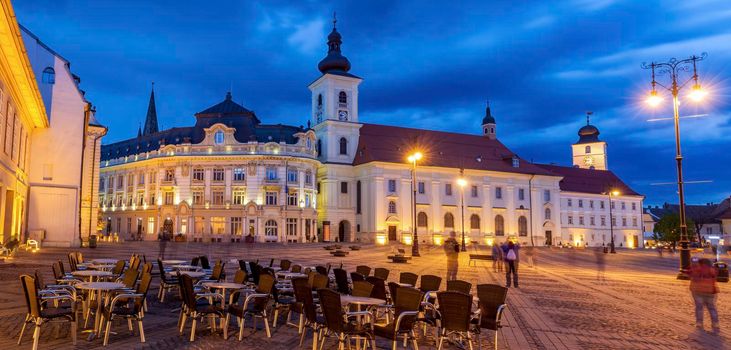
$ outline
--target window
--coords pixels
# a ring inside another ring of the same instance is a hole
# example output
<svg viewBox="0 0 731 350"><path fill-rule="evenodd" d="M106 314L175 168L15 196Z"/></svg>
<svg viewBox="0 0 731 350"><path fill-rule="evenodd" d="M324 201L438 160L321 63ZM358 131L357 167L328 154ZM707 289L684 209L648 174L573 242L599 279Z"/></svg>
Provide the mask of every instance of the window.
<svg viewBox="0 0 731 350"><path fill-rule="evenodd" d="M317 103L318 107L321 107L323 103L322 94L319 94L317 99Z"/></svg>
<svg viewBox="0 0 731 350"><path fill-rule="evenodd" d="M616 217L612 217L611 220L611 225L613 226L617 226L617 219Z"/></svg>
<svg viewBox="0 0 731 350"><path fill-rule="evenodd" d="M312 172L308 170L308 171L305 172L305 184L310 185L312 185L313 181Z"/></svg>
<svg viewBox="0 0 731 350"><path fill-rule="evenodd" d="M237 205L241 205L245 204L245 191L241 190L234 190L232 193L233 204Z"/></svg>
<svg viewBox="0 0 731 350"><path fill-rule="evenodd" d="M234 168L233 171L233 181L237 182L241 182L245 181L245 169L243 168Z"/></svg>
<svg viewBox="0 0 731 350"><path fill-rule="evenodd" d="M624 217L622 217L622 226L626 227L627 225L627 219Z"/></svg>
<svg viewBox="0 0 731 350"><path fill-rule="evenodd" d="M144 173L141 173L137 175L138 181L138 185L144 185L145 181L145 177Z"/></svg>
<svg viewBox="0 0 731 350"><path fill-rule="evenodd" d="M388 182L388 189L389 193L395 193L396 191L396 180L392 179L389 179Z"/></svg>
<svg viewBox="0 0 731 350"><path fill-rule="evenodd" d="M569 215L567 218L568 220L568 224L573 225L573 216Z"/></svg>
<svg viewBox="0 0 731 350"><path fill-rule="evenodd" d="M130 207L131 207L134 201L132 193L128 193L127 196L127 206Z"/></svg>
<svg viewBox="0 0 731 350"><path fill-rule="evenodd" d="M171 191L166 191L164 194L164 204L167 205L173 205L174 203L174 193Z"/></svg>
<svg viewBox="0 0 731 350"><path fill-rule="evenodd" d="M267 220L265 223L265 235L268 236L277 236L278 234L277 222L274 220Z"/></svg>
<svg viewBox="0 0 731 350"><path fill-rule="evenodd" d="M348 192L348 183L346 182L341 182L340 185L340 192L343 194L347 194Z"/></svg>
<svg viewBox="0 0 731 350"><path fill-rule="evenodd" d="M277 205L277 192L269 191L267 191L265 195L266 205Z"/></svg>
<svg viewBox="0 0 731 350"><path fill-rule="evenodd" d="M211 234L214 234L219 235L224 234L225 230L226 222L226 218L224 217L211 217L210 220Z"/></svg>
<svg viewBox="0 0 731 350"><path fill-rule="evenodd" d="M121 190L123 187L124 178L121 174L120 176L117 176L117 184L116 188L119 190Z"/></svg>
<svg viewBox="0 0 731 350"><path fill-rule="evenodd" d="M243 218L241 217L232 217L230 218L231 222L230 226L231 228L231 234L241 236L243 233Z"/></svg>
<svg viewBox="0 0 731 350"><path fill-rule="evenodd" d="M579 225L583 226L584 224L584 218L583 216L579 216Z"/></svg>
<svg viewBox="0 0 731 350"><path fill-rule="evenodd" d="M200 190L196 191L193 191L193 205L200 205L204 204L204 192Z"/></svg>
<svg viewBox="0 0 731 350"><path fill-rule="evenodd" d="M551 220L551 210L550 208L546 208L544 211L544 219L547 220Z"/></svg>
<svg viewBox="0 0 731 350"><path fill-rule="evenodd" d="M292 193L288 193L287 200L287 205L290 206L294 206L294 207L298 206L298 194L295 192L290 192Z"/></svg>
<svg viewBox="0 0 731 350"><path fill-rule="evenodd" d="M296 218L287 218L286 234L289 236L296 236L298 235L297 230L297 223L298 219Z"/></svg>
<svg viewBox="0 0 731 350"><path fill-rule="evenodd" d="M309 193L305 193L305 207L311 207L311 195Z"/></svg>
<svg viewBox="0 0 731 350"><path fill-rule="evenodd" d="M154 234L155 232L155 217L148 217L148 224L147 233L150 234Z"/></svg>
<svg viewBox="0 0 731 350"><path fill-rule="evenodd" d="M600 209L604 209L605 208L604 203L603 201L598 202L600 203Z"/></svg>
<svg viewBox="0 0 731 350"><path fill-rule="evenodd" d="M153 191L150 195L150 199L149 203L152 205L158 204L156 202L156 193L154 192Z"/></svg>
<svg viewBox="0 0 731 350"><path fill-rule="evenodd" d="M478 186L474 185L472 186L471 187L471 197L476 198L478 197Z"/></svg>
<svg viewBox="0 0 731 350"><path fill-rule="evenodd" d="M220 190L215 190L217 191L212 191L212 204L215 205L223 205L224 203L224 191Z"/></svg>
<svg viewBox="0 0 731 350"><path fill-rule="evenodd" d="M346 92L342 91L339 92L338 100L340 104L347 104L347 96Z"/></svg>
<svg viewBox="0 0 731 350"><path fill-rule="evenodd" d="M504 218L500 215L496 215L495 218L495 235L498 236L504 236L505 232L504 231Z"/></svg>
<svg viewBox="0 0 731 350"><path fill-rule="evenodd" d="M99 181L99 191L103 192L105 189L105 178L103 177L101 177Z"/></svg>
<svg viewBox="0 0 731 350"><path fill-rule="evenodd" d="M626 204L625 202L621 202L621 209L624 210L626 209Z"/></svg>
<svg viewBox="0 0 731 350"><path fill-rule="evenodd" d="M224 142L224 135L223 131L216 131L214 135L214 141L216 145L222 145Z"/></svg>
<svg viewBox="0 0 731 350"><path fill-rule="evenodd" d="M418 186L417 184L418 189L418 193L421 194L425 194L425 183L423 182L418 182Z"/></svg>
<svg viewBox="0 0 731 350"><path fill-rule="evenodd" d="M517 168L519 167L520 163L519 158L515 157L513 157L512 160L512 167Z"/></svg>
<svg viewBox="0 0 731 350"><path fill-rule="evenodd" d="M590 225L593 226L595 225L595 218L596 217L592 216L590 218Z"/></svg>
<svg viewBox="0 0 731 350"><path fill-rule="evenodd" d="M170 168L165 170L165 181L174 181L175 175L175 169Z"/></svg>
<svg viewBox="0 0 731 350"><path fill-rule="evenodd" d="M192 176L194 181L204 181L204 169L200 168L195 168L194 167Z"/></svg>
<svg viewBox="0 0 731 350"><path fill-rule="evenodd" d="M632 211L635 211L636 209L636 203L634 202L631 203Z"/></svg>
<svg viewBox="0 0 731 350"><path fill-rule="evenodd" d="M444 216L444 225L445 229L449 228L453 229L454 227L454 218L452 214L450 213L446 213Z"/></svg>
<svg viewBox="0 0 731 350"><path fill-rule="evenodd" d="M428 222L428 218L425 212L419 212L417 216L417 227L425 227L426 229Z"/></svg>
<svg viewBox="0 0 731 350"><path fill-rule="evenodd" d="M585 148L585 152L586 154L590 154L591 152L591 146L586 146Z"/></svg>
<svg viewBox="0 0 731 350"><path fill-rule="evenodd" d="M544 190L544 202L550 202L551 198L550 190Z"/></svg>
<svg viewBox="0 0 731 350"><path fill-rule="evenodd" d="M448 183L446 184L445 185L445 194L448 196L452 196L452 184Z"/></svg>
<svg viewBox="0 0 731 350"><path fill-rule="evenodd" d="M527 236L527 229L528 225L527 224L527 220L525 216L520 216L518 220L518 232L519 236Z"/></svg>
<svg viewBox="0 0 731 350"><path fill-rule="evenodd" d="M298 180L298 173L296 169L291 169L287 171L287 181L290 183L296 183Z"/></svg>
<svg viewBox="0 0 731 350"><path fill-rule="evenodd" d="M117 193L116 196L115 202L117 207L121 207L122 206L123 196L122 198L122 193Z"/></svg>
<svg viewBox="0 0 731 350"><path fill-rule="evenodd" d="M637 218L633 217L632 220L632 226L635 227L637 226Z"/></svg>
<svg viewBox="0 0 731 350"><path fill-rule="evenodd" d="M496 187L495 190L495 198L498 199L502 199L502 187Z"/></svg>
<svg viewBox="0 0 731 350"><path fill-rule="evenodd" d="M356 184L356 214L361 214L362 206L362 198L361 181L357 181Z"/></svg>
<svg viewBox="0 0 731 350"><path fill-rule="evenodd" d="M594 206L594 202L595 201L591 200L589 202L589 208L592 208L593 210Z"/></svg>
<svg viewBox="0 0 731 350"><path fill-rule="evenodd" d="M610 199L610 203L611 209L615 209L615 202L612 202Z"/></svg>
<svg viewBox="0 0 731 350"><path fill-rule="evenodd" d="M479 230L480 228L480 217L476 214L472 214L470 217L470 228L474 230Z"/></svg>
<svg viewBox="0 0 731 350"><path fill-rule="evenodd" d="M42 82L45 83L50 84L54 84L55 82L55 72L54 68L51 67L47 67L43 70L42 75Z"/></svg>
<svg viewBox="0 0 731 350"><path fill-rule="evenodd" d="M269 181L276 181L277 179L277 171L276 167L267 167L266 170L266 179Z"/></svg>
<svg viewBox="0 0 731 350"><path fill-rule="evenodd" d="M198 217L194 217L194 232L197 233L201 233L201 234L205 232L205 226L206 228L205 221L205 217L200 217L196 216Z"/></svg>
<svg viewBox="0 0 731 350"><path fill-rule="evenodd" d="M396 205L395 201L389 201L388 206L388 213L391 214L396 214Z"/></svg>
<svg viewBox="0 0 731 350"><path fill-rule="evenodd" d="M606 226L606 219L603 215L600 219L600 222L601 226Z"/></svg>
<svg viewBox="0 0 731 350"><path fill-rule="evenodd" d="M347 142L346 138L342 137L341 137L339 141L339 154L342 155L347 155Z"/></svg>
<svg viewBox="0 0 731 350"><path fill-rule="evenodd" d="M568 207L572 207L572 200L573 199L569 198L567 200L567 205Z"/></svg>
<svg viewBox="0 0 731 350"><path fill-rule="evenodd" d="M10 104L10 101L8 101L8 107L6 113L6 122L4 152L9 155L12 144L12 137L13 117L14 113Z"/></svg>
<svg viewBox="0 0 731 350"><path fill-rule="evenodd" d="M525 200L525 192L523 188L519 188L518 191L518 199L522 201Z"/></svg>
<svg viewBox="0 0 731 350"><path fill-rule="evenodd" d="M217 169L213 169L212 180L212 181L217 182L223 182L224 180L224 170L220 168L215 168Z"/></svg>
<svg viewBox="0 0 731 350"><path fill-rule="evenodd" d="M317 147L316 152L317 150L317 154L319 157L322 153L322 142L319 138L317 141Z"/></svg>
<svg viewBox="0 0 731 350"><path fill-rule="evenodd" d="M578 201L578 206L579 208L583 208L583 201L584 200L580 199Z"/></svg>
<svg viewBox="0 0 731 350"><path fill-rule="evenodd" d="M150 175L150 184L155 184L157 179L157 173L155 171L151 171L149 177Z"/></svg>

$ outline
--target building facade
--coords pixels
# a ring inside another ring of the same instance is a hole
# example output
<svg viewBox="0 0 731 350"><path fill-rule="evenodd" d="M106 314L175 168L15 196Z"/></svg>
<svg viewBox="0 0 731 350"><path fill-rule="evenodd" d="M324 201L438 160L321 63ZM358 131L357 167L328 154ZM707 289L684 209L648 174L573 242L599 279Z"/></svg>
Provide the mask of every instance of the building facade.
<svg viewBox="0 0 731 350"><path fill-rule="evenodd" d="M320 163L316 156L315 132L301 127L262 124L254 113L233 101L230 93L219 103L195 115L196 123L191 127L180 127L158 131L154 92L150 98L145 125L136 138L102 146L99 201L105 234L118 234L121 239L156 240L163 234L179 240L212 242L253 240L260 242L303 242L315 240L317 213L315 178Z"/></svg>
<svg viewBox="0 0 731 350"><path fill-rule="evenodd" d="M709 203L697 205L687 204L685 208L686 214L686 218L694 224L688 226L696 231L696 235L689 238L693 241L707 242L713 245L731 245L731 196L718 203ZM680 207L676 204L665 203L661 206L647 206L644 210L644 216L643 228L646 237L653 237L655 224L664 216L670 214L677 214Z"/></svg>

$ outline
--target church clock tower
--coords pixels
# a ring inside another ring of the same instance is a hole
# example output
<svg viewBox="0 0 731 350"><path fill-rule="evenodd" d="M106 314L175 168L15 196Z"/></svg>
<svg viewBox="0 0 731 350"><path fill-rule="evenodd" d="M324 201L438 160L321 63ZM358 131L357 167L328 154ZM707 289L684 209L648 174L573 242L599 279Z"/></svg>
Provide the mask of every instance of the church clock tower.
<svg viewBox="0 0 731 350"><path fill-rule="evenodd" d="M573 161L574 166L582 168L604 170L608 170L607 161L607 147L606 142L599 140L599 129L589 123L592 112L587 112L587 124L578 131L579 139L576 143L572 145Z"/></svg>

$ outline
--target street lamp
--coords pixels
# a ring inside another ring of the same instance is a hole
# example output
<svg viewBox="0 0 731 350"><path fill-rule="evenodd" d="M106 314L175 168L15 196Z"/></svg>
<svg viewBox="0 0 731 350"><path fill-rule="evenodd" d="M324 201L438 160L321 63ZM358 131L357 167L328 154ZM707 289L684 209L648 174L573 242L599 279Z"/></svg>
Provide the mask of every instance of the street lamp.
<svg viewBox="0 0 731 350"><path fill-rule="evenodd" d="M612 190L605 192L608 196L609 200L610 230L610 253L615 254L616 254L613 229L614 222L612 210L613 209L612 196L617 197L615 196L619 196L620 192L616 190Z"/></svg>
<svg viewBox="0 0 731 350"><path fill-rule="evenodd" d="M456 181L461 190L461 228L462 232L461 243L461 251L464 252L466 251L465 235L464 220L464 191L466 184L467 186L467 182L464 178L460 178Z"/></svg>
<svg viewBox="0 0 731 350"><path fill-rule="evenodd" d="M658 95L656 87L659 86L671 93L673 100L673 114L676 150L677 181L679 201L680 239L680 270L677 276L678 279L689 279L688 272L690 265L690 255L685 208L684 189L682 169L682 157L680 141L679 112L679 90L692 81L693 84L689 95L690 99L699 102L704 99L707 94L700 85L697 72L697 62L707 58L707 53L703 53L699 56L694 55L681 61L674 58L667 62L646 64L642 64L642 69L650 69L652 73L651 90L650 95L647 101L653 108L661 103L661 99ZM655 78L656 74L669 74L672 84L668 87L657 82ZM680 73L684 71L689 72L692 68L692 76L683 82L678 82Z"/></svg>
<svg viewBox="0 0 731 350"><path fill-rule="evenodd" d="M417 189L416 184L416 172L417 162L422 159L423 156L421 152L417 151L407 157L408 162L412 164L412 206L413 211L412 220L413 233L412 256L420 257L419 248L419 244L417 228L416 211L416 193Z"/></svg>

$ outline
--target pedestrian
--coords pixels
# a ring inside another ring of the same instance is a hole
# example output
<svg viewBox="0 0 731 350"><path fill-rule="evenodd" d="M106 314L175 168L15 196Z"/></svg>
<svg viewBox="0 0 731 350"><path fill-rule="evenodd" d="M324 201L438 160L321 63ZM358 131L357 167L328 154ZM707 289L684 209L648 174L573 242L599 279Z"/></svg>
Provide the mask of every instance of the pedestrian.
<svg viewBox="0 0 731 350"><path fill-rule="evenodd" d="M162 260L166 259L165 258L165 252L167 244L167 242L170 238L166 230L162 230L159 236L159 258Z"/></svg>
<svg viewBox="0 0 731 350"><path fill-rule="evenodd" d="M528 266L532 268L535 267L534 254L535 256L535 248L532 246L527 246L526 249L526 258Z"/></svg>
<svg viewBox="0 0 731 350"><path fill-rule="evenodd" d="M511 241L507 241L509 242L503 246L503 252L505 265L506 277L506 287L511 287L511 274L512 276L512 283L515 288L519 288L518 281L518 269L517 264L519 260L519 253L520 245L516 244Z"/></svg>
<svg viewBox="0 0 731 350"><path fill-rule="evenodd" d="M497 272L499 267L500 272L501 270L502 272L502 258L501 249L499 245L495 243L493 244L492 245L492 258L493 262L492 264L493 272Z"/></svg>
<svg viewBox="0 0 731 350"><path fill-rule="evenodd" d="M454 231L452 231L449 238L444 242L444 249L447 261L447 273L446 280L456 280L458 271L459 255L460 248L458 243L456 239L455 240L456 235Z"/></svg>
<svg viewBox="0 0 731 350"><path fill-rule="evenodd" d="M716 301L719 290L716 281L716 272L712 265L710 260L706 258L700 258L697 263L692 263L689 273L691 279L690 286L691 293L695 304L696 329L703 330L703 311L704 307L708 309L712 324L712 334L719 335L720 331L719 319L716 306Z"/></svg>
<svg viewBox="0 0 731 350"><path fill-rule="evenodd" d="M596 260L597 270L597 278L596 276L597 281L601 282L605 282L605 254L603 248L601 249L597 248L594 252Z"/></svg>

